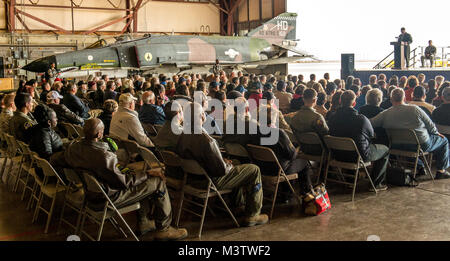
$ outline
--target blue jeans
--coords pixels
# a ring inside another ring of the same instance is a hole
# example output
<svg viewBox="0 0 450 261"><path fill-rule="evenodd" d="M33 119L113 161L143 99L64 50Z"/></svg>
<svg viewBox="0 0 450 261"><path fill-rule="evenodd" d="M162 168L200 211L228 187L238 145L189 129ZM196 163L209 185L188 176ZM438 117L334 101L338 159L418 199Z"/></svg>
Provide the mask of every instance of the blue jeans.
<svg viewBox="0 0 450 261"><path fill-rule="evenodd" d="M443 138L437 135L431 135L427 143L421 144L421 147L424 152L429 152L433 153L433 155L436 161L436 166L437 170L444 170L450 167L449 156L449 143L447 138ZM391 148L410 151L415 151L417 147L412 144L393 144ZM419 165L423 166L423 164L419 159Z"/></svg>

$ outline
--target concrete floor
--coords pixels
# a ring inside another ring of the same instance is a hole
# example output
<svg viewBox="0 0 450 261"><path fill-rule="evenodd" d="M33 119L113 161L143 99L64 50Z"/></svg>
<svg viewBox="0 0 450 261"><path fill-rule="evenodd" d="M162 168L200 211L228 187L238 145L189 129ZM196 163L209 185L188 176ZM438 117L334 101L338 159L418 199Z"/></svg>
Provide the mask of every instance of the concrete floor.
<svg viewBox="0 0 450 261"><path fill-rule="evenodd" d="M207 216L201 240L224 241L254 241L267 240L298 241L347 240L365 241L369 235L376 235L382 240L408 241L413 240L450 240L450 223L448 219L450 212L447 201L450 200L450 180L440 180L433 183L429 181L422 182L418 188L398 187L390 187L388 191L380 192L377 196L367 191L368 181L364 180L359 183L359 187L354 204L351 200L351 190L336 186L330 186L329 192L333 208L320 216L308 217L301 214L298 206L294 202L276 207L274 217L270 224L247 228L235 228L230 218L224 213L216 213L217 217ZM45 217L42 213L35 224L31 224L32 212L25 210L26 203L20 200L19 193L13 193L3 182L0 186L0 241L59 241L66 240L67 236L72 234L69 228L63 225L60 236L55 233L59 218L59 211L55 212L48 234L44 234ZM198 219L184 215L180 225L186 227L190 234L188 240L197 240L196 235L198 228ZM102 240L127 240L117 233L110 224L106 224L103 235ZM134 214L129 214L124 217L134 229L136 223ZM152 240L152 233L142 236L141 240ZM269 207L267 203L263 209L263 213L269 213ZM93 227L89 226L88 231L95 231Z"/></svg>

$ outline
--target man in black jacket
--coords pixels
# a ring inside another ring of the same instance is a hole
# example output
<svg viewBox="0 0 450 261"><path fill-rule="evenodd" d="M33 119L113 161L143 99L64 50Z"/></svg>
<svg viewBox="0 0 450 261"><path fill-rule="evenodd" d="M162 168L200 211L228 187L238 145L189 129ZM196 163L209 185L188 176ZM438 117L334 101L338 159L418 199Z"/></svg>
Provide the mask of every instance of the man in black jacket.
<svg viewBox="0 0 450 261"><path fill-rule="evenodd" d="M206 119L202 106L197 103L192 103L184 113L184 133L180 135L176 149L177 154L184 159L194 159L201 165L210 176L218 189L234 189L237 195L245 195L245 220L243 225L248 226L260 225L268 222L268 216L260 213L262 206L263 196L261 174L260 170L256 165L250 164L239 165L234 167L231 162L223 159L217 143L212 137L210 137L202 127Z"/></svg>
<svg viewBox="0 0 450 261"><path fill-rule="evenodd" d="M435 123L439 131L450 140L450 87L448 87L443 90L442 95L442 96L444 103L434 110L432 114L432 119Z"/></svg>
<svg viewBox="0 0 450 261"><path fill-rule="evenodd" d="M404 27L401 28L401 33L398 38L398 42L404 45L404 52L406 68L410 67L409 66L410 52L410 45L412 42L412 36L408 33L406 31Z"/></svg>
<svg viewBox="0 0 450 261"><path fill-rule="evenodd" d="M371 140L374 136L374 130L369 120L363 115L361 115L353 108L356 103L356 96L353 91L349 90L343 93L341 97L341 106L330 120L329 125L330 131L330 135L338 137L347 137L353 139L364 162L373 162L373 168L371 176L373 182L377 190L385 190L388 188L385 184L386 172L389 155L389 150L386 146L378 144L372 144ZM336 154L337 160L354 162L356 155L342 151Z"/></svg>
<svg viewBox="0 0 450 261"><path fill-rule="evenodd" d="M90 116L88 112L89 112L89 107L80 100L76 95L77 90L77 86L73 84L72 84L68 86L68 91L64 96L63 100L63 104L71 111L73 112L80 117L84 119L88 119Z"/></svg>
<svg viewBox="0 0 450 261"><path fill-rule="evenodd" d="M84 124L84 119L80 117L73 112L68 109L64 104L60 104L60 99L64 98L56 91L52 91L47 94L47 106L54 110L56 114L59 121L61 122L65 122L73 124L82 125Z"/></svg>
<svg viewBox="0 0 450 261"><path fill-rule="evenodd" d="M38 153L39 157L49 160L50 156L54 153L63 150L63 145L62 141L60 137L53 129L56 128L58 119L55 112L50 108L45 105L38 105L34 111L34 115L38 124L34 126L30 129L30 134L33 138L30 141L30 149L33 151Z"/></svg>

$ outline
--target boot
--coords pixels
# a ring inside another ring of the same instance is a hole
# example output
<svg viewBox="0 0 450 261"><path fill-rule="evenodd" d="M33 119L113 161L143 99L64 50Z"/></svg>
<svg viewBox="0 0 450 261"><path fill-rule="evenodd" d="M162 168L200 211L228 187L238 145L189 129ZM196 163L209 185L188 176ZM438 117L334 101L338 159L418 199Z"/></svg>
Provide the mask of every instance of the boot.
<svg viewBox="0 0 450 261"><path fill-rule="evenodd" d="M138 221L138 227L137 236L142 236L147 233L153 231L157 230L156 229L155 221L153 220L145 219Z"/></svg>
<svg viewBox="0 0 450 261"><path fill-rule="evenodd" d="M155 240L164 241L180 240L186 238L188 235L188 233L186 229L182 228L178 228L178 229L171 226L167 228L166 229L157 231L154 238Z"/></svg>
<svg viewBox="0 0 450 261"><path fill-rule="evenodd" d="M265 214L261 214L251 217L249 217L245 218L244 222L244 226L250 227L252 226L265 224L267 223L269 219L267 215Z"/></svg>

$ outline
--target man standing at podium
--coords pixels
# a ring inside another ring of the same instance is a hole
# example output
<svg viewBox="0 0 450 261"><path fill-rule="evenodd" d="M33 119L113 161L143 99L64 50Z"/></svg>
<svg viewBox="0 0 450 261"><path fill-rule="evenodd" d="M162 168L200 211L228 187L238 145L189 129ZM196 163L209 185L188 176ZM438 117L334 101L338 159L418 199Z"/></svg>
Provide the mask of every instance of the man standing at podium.
<svg viewBox="0 0 450 261"><path fill-rule="evenodd" d="M401 29L401 33L398 38L398 42L404 45L404 52L406 67L407 68L409 67L410 51L410 45L412 42L412 38L410 34L406 32L405 28L403 26Z"/></svg>

